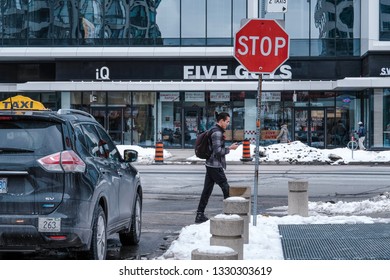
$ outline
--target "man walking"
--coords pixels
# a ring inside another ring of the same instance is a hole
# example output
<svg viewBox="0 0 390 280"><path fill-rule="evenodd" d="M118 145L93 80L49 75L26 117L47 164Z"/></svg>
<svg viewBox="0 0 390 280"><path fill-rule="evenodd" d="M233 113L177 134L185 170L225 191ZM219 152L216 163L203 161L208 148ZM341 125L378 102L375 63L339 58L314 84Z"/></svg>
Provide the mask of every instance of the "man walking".
<svg viewBox="0 0 390 280"><path fill-rule="evenodd" d="M226 162L225 155L229 153L232 150L236 150L238 146L237 142L225 148L225 138L224 133L230 122L230 115L225 112L219 113L221 114L216 113L216 124L212 129L211 137L211 147L212 153L209 159L207 159L205 164L206 168L206 172L204 186L199 203L195 220L195 223L202 223L208 220L204 213L206 207L213 190L214 184L217 183L222 190L224 198L225 199L229 197L229 186L224 171L226 168Z"/></svg>

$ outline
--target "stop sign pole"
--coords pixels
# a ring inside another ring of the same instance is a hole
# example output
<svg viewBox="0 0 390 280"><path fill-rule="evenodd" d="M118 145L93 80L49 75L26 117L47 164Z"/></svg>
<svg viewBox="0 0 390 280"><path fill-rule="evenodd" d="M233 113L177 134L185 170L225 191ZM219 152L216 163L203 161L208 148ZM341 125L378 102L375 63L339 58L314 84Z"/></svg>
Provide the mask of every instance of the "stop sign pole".
<svg viewBox="0 0 390 280"><path fill-rule="evenodd" d="M254 204L252 209L253 225L257 226L257 211L259 168L259 147L261 131L261 109L262 89L263 73L272 73L278 69L289 57L289 36L279 24L275 20L251 19L236 33L234 44L234 57L246 68L248 72L258 73L257 103L256 118L256 136L255 159L254 189L253 196L253 200Z"/></svg>

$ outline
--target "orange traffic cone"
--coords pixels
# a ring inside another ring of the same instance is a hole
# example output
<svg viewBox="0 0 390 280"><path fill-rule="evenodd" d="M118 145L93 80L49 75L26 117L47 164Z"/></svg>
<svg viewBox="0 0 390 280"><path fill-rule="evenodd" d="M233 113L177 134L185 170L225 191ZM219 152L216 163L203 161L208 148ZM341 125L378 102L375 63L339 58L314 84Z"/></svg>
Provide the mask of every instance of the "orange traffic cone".
<svg viewBox="0 0 390 280"><path fill-rule="evenodd" d="M155 154L155 163L159 164L163 163L164 159L163 161L163 142L159 141L157 143L156 141Z"/></svg>
<svg viewBox="0 0 390 280"><path fill-rule="evenodd" d="M244 140L243 141L243 155L241 159L240 160L244 162L250 161L254 160L253 159L250 154L250 141L246 139Z"/></svg>

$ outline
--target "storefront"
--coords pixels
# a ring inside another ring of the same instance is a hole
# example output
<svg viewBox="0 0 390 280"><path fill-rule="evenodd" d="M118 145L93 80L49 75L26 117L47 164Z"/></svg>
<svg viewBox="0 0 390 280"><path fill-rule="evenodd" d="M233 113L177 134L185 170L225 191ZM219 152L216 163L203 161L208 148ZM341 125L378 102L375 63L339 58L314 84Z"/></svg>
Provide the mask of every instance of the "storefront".
<svg viewBox="0 0 390 280"><path fill-rule="evenodd" d="M109 132L117 144L135 144L146 147L153 147L158 140L162 140L166 148L192 148L197 134L213 125L215 112L228 112L231 116L231 124L226 133L227 142L246 140L254 141L256 128L257 76L246 72L234 59L213 59L205 60L178 59L174 60L151 60L141 59L124 61L114 60L101 61L87 60L58 61L37 66L36 77L23 77L20 71L6 72L0 64L0 69L5 75L3 79L16 82L0 92L0 98L4 99L16 93L20 93L41 101L48 107L54 110L61 108L72 108L81 109L91 113ZM286 122L291 135L291 140L298 140L311 146L321 148L345 147L358 121L364 121L369 134L367 146L380 148L389 146L390 126L386 129L386 124L390 122L390 87L389 78L371 75L372 70L366 70L365 77L361 78L361 59L336 60L320 59L315 60L291 59L273 75L264 75L261 115L261 145L268 145L275 142L281 123ZM374 67L373 58L367 59L362 62L370 69ZM17 69L26 68L26 64L11 64ZM377 77L382 83L372 82ZM379 56L375 61L385 62Z"/></svg>

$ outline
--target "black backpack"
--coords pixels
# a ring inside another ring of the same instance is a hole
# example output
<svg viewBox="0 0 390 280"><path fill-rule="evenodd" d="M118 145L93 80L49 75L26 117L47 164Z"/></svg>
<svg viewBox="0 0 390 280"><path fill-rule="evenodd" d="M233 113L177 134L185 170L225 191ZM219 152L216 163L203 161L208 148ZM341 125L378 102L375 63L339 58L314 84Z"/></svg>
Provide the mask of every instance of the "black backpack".
<svg viewBox="0 0 390 280"><path fill-rule="evenodd" d="M210 129L198 134L195 143L195 154L198 158L203 159L209 159L212 153L211 144L211 135L214 131L214 129Z"/></svg>

